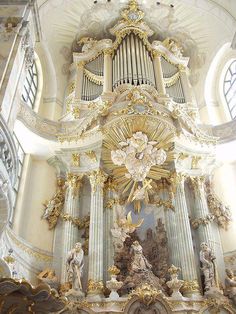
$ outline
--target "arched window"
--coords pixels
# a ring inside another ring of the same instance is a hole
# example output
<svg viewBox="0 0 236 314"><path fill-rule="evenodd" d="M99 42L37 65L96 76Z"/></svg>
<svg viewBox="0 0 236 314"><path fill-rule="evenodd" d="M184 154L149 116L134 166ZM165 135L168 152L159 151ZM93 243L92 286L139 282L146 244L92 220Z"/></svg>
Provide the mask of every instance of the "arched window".
<svg viewBox="0 0 236 314"><path fill-rule="evenodd" d="M33 109L34 109L34 106L37 92L38 86L38 74L36 65L35 60L32 65L28 68L28 70L24 84L24 86L22 96L23 100Z"/></svg>
<svg viewBox="0 0 236 314"><path fill-rule="evenodd" d="M227 70L225 75L223 89L224 87L224 94L225 98L229 111L230 115L232 119L236 119L236 60L234 60L230 65Z"/></svg>

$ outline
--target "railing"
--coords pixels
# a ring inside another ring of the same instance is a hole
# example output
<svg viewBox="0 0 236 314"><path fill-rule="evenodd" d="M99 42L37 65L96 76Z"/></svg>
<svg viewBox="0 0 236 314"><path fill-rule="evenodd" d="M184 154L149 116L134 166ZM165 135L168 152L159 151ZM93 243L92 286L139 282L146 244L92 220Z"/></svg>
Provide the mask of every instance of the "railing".
<svg viewBox="0 0 236 314"><path fill-rule="evenodd" d="M18 166L17 153L14 141L12 136L5 122L1 116L0 119L0 159L3 166L5 170L5 173L7 173L12 186L14 186L17 174ZM5 178L6 180L6 175Z"/></svg>

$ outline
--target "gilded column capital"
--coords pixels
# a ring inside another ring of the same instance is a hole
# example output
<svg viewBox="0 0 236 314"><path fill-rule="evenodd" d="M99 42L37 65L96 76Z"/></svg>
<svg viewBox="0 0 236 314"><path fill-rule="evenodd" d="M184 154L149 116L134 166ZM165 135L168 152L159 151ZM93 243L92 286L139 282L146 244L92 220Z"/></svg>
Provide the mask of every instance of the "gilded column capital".
<svg viewBox="0 0 236 314"><path fill-rule="evenodd" d="M171 191L174 195L176 192L176 190L178 186L180 186L184 187L184 183L186 178L186 174L179 172L173 172L169 178L169 182L171 183Z"/></svg>
<svg viewBox="0 0 236 314"><path fill-rule="evenodd" d="M73 199L77 194L78 193L81 186L81 182L83 177L83 175L79 175L71 173L68 173L66 183L68 187L71 190Z"/></svg>
<svg viewBox="0 0 236 314"><path fill-rule="evenodd" d="M107 179L107 174L106 174L100 169L92 171L89 175L90 182L92 189L92 191L93 193L97 191L97 187L100 187L98 188L103 189L105 182Z"/></svg>
<svg viewBox="0 0 236 314"><path fill-rule="evenodd" d="M199 191L204 189L204 185L206 178L205 176L199 176L197 177L190 177L190 181L193 188L195 192L199 192Z"/></svg>
<svg viewBox="0 0 236 314"><path fill-rule="evenodd" d="M173 172L170 177L170 179L169 179L172 184L174 185L178 185L184 183L185 180L187 176L185 176L187 175L181 172Z"/></svg>
<svg viewBox="0 0 236 314"><path fill-rule="evenodd" d="M85 64L85 61L81 61L77 63L77 68L79 69L83 69Z"/></svg>

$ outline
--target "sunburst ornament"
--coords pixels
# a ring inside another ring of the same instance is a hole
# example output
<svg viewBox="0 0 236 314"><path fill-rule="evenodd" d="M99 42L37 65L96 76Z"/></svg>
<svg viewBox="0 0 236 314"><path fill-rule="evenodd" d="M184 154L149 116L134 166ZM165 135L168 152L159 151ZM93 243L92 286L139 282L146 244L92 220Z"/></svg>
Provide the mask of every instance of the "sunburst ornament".
<svg viewBox="0 0 236 314"><path fill-rule="evenodd" d="M117 119L111 123L107 124L103 131L104 133L104 138L102 155L103 163L107 173L112 177L118 191L122 193L122 197L129 199L132 203L133 194L139 186L143 187L145 180L158 180L169 177L168 165L174 158L174 154L172 150L173 137L175 136L175 128L167 122L151 116L144 116L131 115ZM136 165L134 168L132 163L135 161ZM131 154L132 158L127 159ZM144 163L146 167L142 168ZM128 197L132 195L132 199Z"/></svg>
<svg viewBox="0 0 236 314"><path fill-rule="evenodd" d="M111 151L111 158L114 164L119 166L124 165L129 173L124 174L128 178L132 178L136 182L142 182L146 177L152 166L157 165L162 165L165 161L167 156L165 151L162 149L158 149L153 146L158 143L155 141L149 141L147 135L144 133L139 131L134 133L131 138L129 138L124 142L119 142L120 149Z"/></svg>

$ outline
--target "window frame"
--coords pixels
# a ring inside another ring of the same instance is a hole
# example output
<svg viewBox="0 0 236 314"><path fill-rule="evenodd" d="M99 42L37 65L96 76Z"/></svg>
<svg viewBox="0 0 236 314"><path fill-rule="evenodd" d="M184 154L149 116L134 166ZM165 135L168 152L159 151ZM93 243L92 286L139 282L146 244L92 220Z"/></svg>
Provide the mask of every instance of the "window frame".
<svg viewBox="0 0 236 314"><path fill-rule="evenodd" d="M22 98L33 111L35 107L36 96L37 98L38 86L38 71L37 66L35 60L34 60L32 65L28 68L24 83L22 95Z"/></svg>
<svg viewBox="0 0 236 314"><path fill-rule="evenodd" d="M228 66L225 72L223 83L223 91L224 99L226 103L228 110L230 116L232 120L236 120L236 59L233 59ZM231 98L229 99L228 100L227 96L233 89L233 94ZM227 84L230 83L230 87L226 87L226 83ZM230 79L229 81L228 75L230 75ZM231 104L232 102L232 106Z"/></svg>

